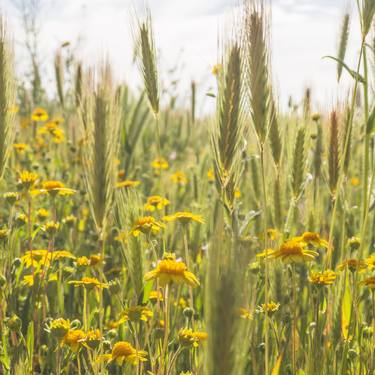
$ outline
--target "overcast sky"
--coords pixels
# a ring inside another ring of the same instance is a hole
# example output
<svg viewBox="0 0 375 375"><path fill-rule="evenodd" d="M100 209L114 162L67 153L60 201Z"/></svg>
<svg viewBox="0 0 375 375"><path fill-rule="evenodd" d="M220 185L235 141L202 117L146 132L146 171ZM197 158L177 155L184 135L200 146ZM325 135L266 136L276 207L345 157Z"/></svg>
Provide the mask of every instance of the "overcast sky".
<svg viewBox="0 0 375 375"><path fill-rule="evenodd" d="M347 6L348 0L272 0L272 59L273 75L281 106L285 108L289 95L299 100L306 86L312 87L314 101L329 108L336 101L338 92L342 96L346 95L345 81L340 91L336 84L336 67L332 61L321 59L324 55L335 54L338 34L343 13ZM63 41L70 41L79 45L78 54L82 60L92 63L101 59L104 55L108 55L112 61L118 78L126 81L135 87L139 84L139 74L132 64L132 56L133 40L129 21L131 10L144 4L144 0L44 0L46 6L40 15L41 23L40 43L42 59L45 67L52 65L52 54ZM159 52L161 70L165 72L177 65L178 69L173 78L180 79L180 91L188 95L189 82L192 78L198 82L202 106L206 109L211 107L213 99L203 95L215 84L210 69L218 61L217 41L231 18L233 8L239 0L148 0L153 17L156 44ZM22 30L11 0L0 0L12 32L17 42L16 51L20 68L25 57L22 51ZM350 46L347 59L348 63L353 65L358 53L359 35L358 24L355 19L351 24Z"/></svg>

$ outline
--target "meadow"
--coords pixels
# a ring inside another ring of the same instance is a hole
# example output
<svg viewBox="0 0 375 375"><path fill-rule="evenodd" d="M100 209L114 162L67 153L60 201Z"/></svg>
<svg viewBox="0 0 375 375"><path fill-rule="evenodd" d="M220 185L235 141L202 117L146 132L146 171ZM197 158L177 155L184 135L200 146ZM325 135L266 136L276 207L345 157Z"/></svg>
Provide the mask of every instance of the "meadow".
<svg viewBox="0 0 375 375"><path fill-rule="evenodd" d="M273 84L270 44L271 17L267 2L244 0L232 28L220 43L220 61L211 69L218 85L209 95L218 109L211 115L197 116L197 84L192 81L188 104L180 105L180 95L162 85L158 68L158 35L153 33L151 13L133 20L135 60L144 84L140 93L114 80L108 60L96 65L76 59L65 43L55 52L53 95L46 95L41 73L31 52L30 76L18 77L15 73L11 31L2 20L0 38L0 374L27 374L270 375L286 374L299 375L375 375L375 237L374 162L375 104L374 100L375 46L375 0L359 0L337 23L341 25L336 56L326 57L327 63L337 65L338 91L343 74L352 80L346 101L317 112L309 88L302 99L281 111ZM356 66L346 64L347 41L352 32L361 35ZM354 16L360 19L359 29L349 27Z"/></svg>

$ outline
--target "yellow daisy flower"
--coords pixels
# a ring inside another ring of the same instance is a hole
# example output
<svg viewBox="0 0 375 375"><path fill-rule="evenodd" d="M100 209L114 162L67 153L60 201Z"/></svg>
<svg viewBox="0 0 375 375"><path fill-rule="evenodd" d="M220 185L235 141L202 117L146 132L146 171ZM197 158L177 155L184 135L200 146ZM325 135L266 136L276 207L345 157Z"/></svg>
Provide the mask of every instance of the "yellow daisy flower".
<svg viewBox="0 0 375 375"><path fill-rule="evenodd" d="M148 197L146 204L144 206L144 210L147 211L155 211L156 209L159 210L163 209L164 207L170 204L170 201L160 196L155 195L153 196Z"/></svg>
<svg viewBox="0 0 375 375"><path fill-rule="evenodd" d="M331 270L325 270L327 271L320 272L316 272L312 271L309 276L309 281L314 285L321 286L325 286L333 284L333 283L337 277L337 273Z"/></svg>
<svg viewBox="0 0 375 375"><path fill-rule="evenodd" d="M188 181L187 177L185 173L181 171L178 171L173 174L172 174L170 178L175 184L181 185L185 185L189 182Z"/></svg>
<svg viewBox="0 0 375 375"><path fill-rule="evenodd" d="M47 121L49 117L48 114L45 109L38 107L34 109L31 116L32 121L42 122Z"/></svg>
<svg viewBox="0 0 375 375"><path fill-rule="evenodd" d="M208 335L206 332L194 331L193 330L188 328L184 328L179 331L178 336L179 342L181 346L188 347L192 346L194 347L198 347L200 342L201 342L207 339Z"/></svg>
<svg viewBox="0 0 375 375"><path fill-rule="evenodd" d="M201 215L197 215L190 212L185 211L183 212L177 212L171 215L164 216L163 220L168 222L171 221L178 221L183 224L187 224L194 221L200 223L204 223L204 221Z"/></svg>
<svg viewBox="0 0 375 375"><path fill-rule="evenodd" d="M164 224L156 220L154 217L150 216L145 216L147 217L142 217L140 218L135 222L133 227L129 234L131 234L135 237L139 236L140 233L147 234L145 235L155 234L159 233L159 231L166 227L165 226Z"/></svg>

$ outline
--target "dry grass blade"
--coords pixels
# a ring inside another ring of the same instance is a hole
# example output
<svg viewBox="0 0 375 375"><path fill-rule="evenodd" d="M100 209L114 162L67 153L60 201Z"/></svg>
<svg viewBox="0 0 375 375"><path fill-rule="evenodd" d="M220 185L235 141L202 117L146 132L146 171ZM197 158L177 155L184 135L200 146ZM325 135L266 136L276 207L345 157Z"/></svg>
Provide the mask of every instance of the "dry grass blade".
<svg viewBox="0 0 375 375"><path fill-rule="evenodd" d="M337 56L340 61L344 61L347 48L348 41L349 35L350 17L349 13L346 13L343 18L342 23L339 42ZM343 67L342 64L338 63L337 66L337 79L339 83L341 76Z"/></svg>
<svg viewBox="0 0 375 375"><path fill-rule="evenodd" d="M215 160L215 172L219 193L224 195L223 198L230 209L233 205L234 191L239 178L240 165L240 153L243 134L241 119L241 52L240 47L236 42L229 48L229 54L225 68L219 88L218 109L218 127L213 130L213 145Z"/></svg>
<svg viewBox="0 0 375 375"><path fill-rule="evenodd" d="M293 154L292 171L292 187L293 193L296 198L300 195L304 178L305 166L306 162L305 157L306 159L305 150L305 129L301 127L298 130L295 142Z"/></svg>
<svg viewBox="0 0 375 375"><path fill-rule="evenodd" d="M311 113L311 90L310 88L306 88L303 101L303 116L306 123L310 117Z"/></svg>
<svg viewBox="0 0 375 375"><path fill-rule="evenodd" d="M313 164L314 172L314 176L317 180L321 175L321 172L323 148L323 140L322 127L320 122L317 122L317 128L316 143L314 153Z"/></svg>
<svg viewBox="0 0 375 375"><path fill-rule="evenodd" d="M270 90L269 89L268 55L267 42L267 29L265 11L263 3L259 2L247 1L245 4L245 38L247 87L250 106L251 117L258 137L261 144L264 144L267 134L268 111Z"/></svg>
<svg viewBox="0 0 375 375"><path fill-rule="evenodd" d="M339 153L339 134L338 119L336 111L332 111L330 118L330 129L328 157L328 166L329 186L332 194L335 194L337 186L338 179L340 166Z"/></svg>
<svg viewBox="0 0 375 375"><path fill-rule="evenodd" d="M3 176L6 165L13 142L15 126L14 124L15 102L15 82L13 72L13 62L12 55L4 21L0 19L0 178Z"/></svg>
<svg viewBox="0 0 375 375"><path fill-rule="evenodd" d="M79 107L81 103L82 97L82 64L80 63L78 63L76 68L75 77L75 85L74 87L75 91L74 93L75 97L75 101L76 107Z"/></svg>
<svg viewBox="0 0 375 375"><path fill-rule="evenodd" d="M156 117L159 113L159 88L156 58L156 53L152 28L151 17L149 13L146 20L142 22L138 22L138 34L137 41L138 61L143 77L144 83L151 108Z"/></svg>

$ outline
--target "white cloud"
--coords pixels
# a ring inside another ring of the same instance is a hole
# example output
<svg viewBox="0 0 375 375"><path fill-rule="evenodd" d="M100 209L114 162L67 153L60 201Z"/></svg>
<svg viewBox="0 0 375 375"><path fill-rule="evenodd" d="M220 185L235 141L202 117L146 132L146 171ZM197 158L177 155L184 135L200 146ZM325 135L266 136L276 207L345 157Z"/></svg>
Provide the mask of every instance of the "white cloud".
<svg viewBox="0 0 375 375"><path fill-rule="evenodd" d="M322 56L335 53L335 47L344 0L273 0L272 57L275 78L281 102L284 107L289 94L300 97L306 85L312 85L314 98L322 103L334 101L336 96L335 65L332 61L322 60ZM135 2L130 0L48 0L48 6L42 20L41 45L45 66L51 65L53 52L62 41L68 40L75 41L79 35L82 39L79 50L79 57L91 63L98 61L107 53L112 61L118 77L129 82L134 87L140 83L138 71L131 65L133 42L129 22L129 15ZM180 80L180 88L188 95L191 78L199 82L201 99L215 80L210 76L210 67L218 60L217 39L218 31L222 31L231 13L231 6L238 4L238 0L191 0L187 1L165 0L148 0L152 12L157 46L161 53L160 62L162 71L173 68L179 60L179 69L174 73L174 77ZM3 3L17 40L22 41L22 31L8 0ZM359 38L352 35L348 60L350 64L354 64ZM353 26L353 34L358 34L358 26L356 22ZM136 0L136 6L139 10L143 0ZM206 98L204 102L214 104L210 98ZM17 53L22 56L21 49L17 47Z"/></svg>

